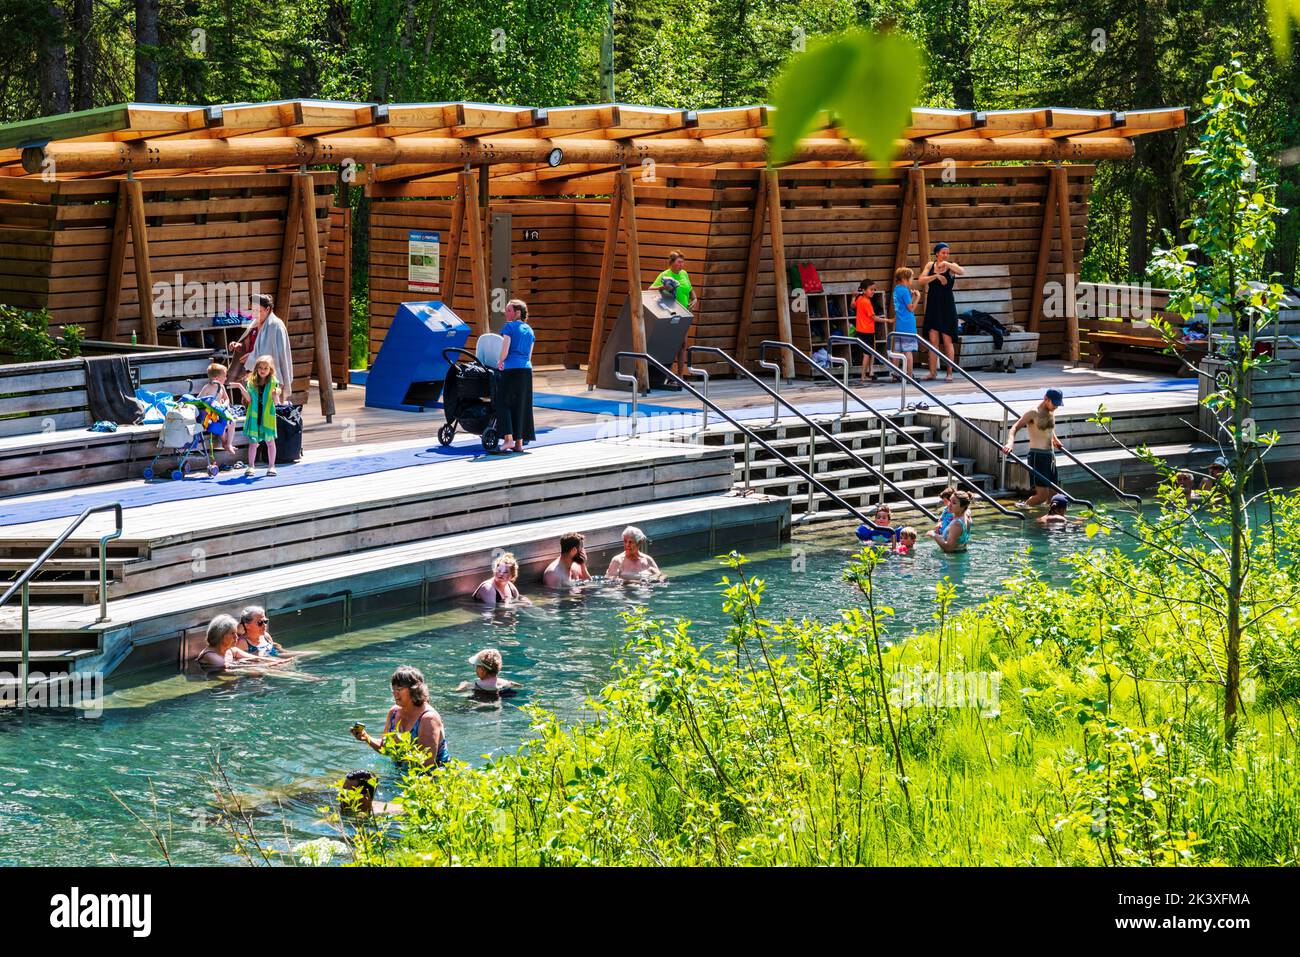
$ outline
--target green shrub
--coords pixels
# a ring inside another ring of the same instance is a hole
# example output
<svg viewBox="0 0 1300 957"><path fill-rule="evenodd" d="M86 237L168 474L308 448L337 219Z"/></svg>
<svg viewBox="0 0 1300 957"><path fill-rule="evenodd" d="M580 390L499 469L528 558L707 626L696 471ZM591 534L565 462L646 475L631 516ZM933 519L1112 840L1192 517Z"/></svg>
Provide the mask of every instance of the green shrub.
<svg viewBox="0 0 1300 957"><path fill-rule="evenodd" d="M0 304L0 355L10 356L19 361L42 361L79 356L85 331L79 326L65 326L62 340L54 338L48 331L50 317L46 309L32 310Z"/></svg>

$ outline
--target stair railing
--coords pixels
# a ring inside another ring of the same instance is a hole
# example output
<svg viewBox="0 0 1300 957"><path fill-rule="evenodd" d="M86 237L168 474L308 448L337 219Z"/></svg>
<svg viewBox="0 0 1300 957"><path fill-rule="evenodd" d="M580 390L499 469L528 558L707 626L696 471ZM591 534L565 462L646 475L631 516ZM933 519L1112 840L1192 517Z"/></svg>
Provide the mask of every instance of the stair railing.
<svg viewBox="0 0 1300 957"><path fill-rule="evenodd" d="M0 597L0 608L8 603L15 593L21 593L21 654L19 707L26 707L28 692L28 677L30 673L30 602L29 583L51 557L61 548L76 529L91 515L112 510L115 517L115 531L100 537L98 545L99 569L99 601L100 609L97 623L101 624L109 620L107 612L107 581L106 550L108 542L119 538L123 531L123 511L120 503L87 507L18 577Z"/></svg>

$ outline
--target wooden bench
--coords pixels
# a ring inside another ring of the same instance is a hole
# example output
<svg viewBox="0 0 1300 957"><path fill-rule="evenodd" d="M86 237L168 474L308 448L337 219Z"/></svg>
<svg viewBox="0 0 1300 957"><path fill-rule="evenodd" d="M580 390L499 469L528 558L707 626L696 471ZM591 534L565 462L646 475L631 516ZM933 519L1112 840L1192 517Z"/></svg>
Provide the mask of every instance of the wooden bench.
<svg viewBox="0 0 1300 957"><path fill-rule="evenodd" d="M1089 331L1087 337L1095 368L1099 369L1120 366L1138 365L1157 368L1179 370L1189 377L1195 374L1174 357L1165 353L1169 345L1160 335L1144 335L1127 332ZM1185 343L1174 342L1174 349L1194 364L1207 353L1207 341Z"/></svg>
<svg viewBox="0 0 1300 957"><path fill-rule="evenodd" d="M122 426L114 433L89 432L93 423L88 404L84 361L80 358L0 366L0 481L7 494L59 489L137 477L143 464L154 456L161 424ZM212 353L207 349L163 349L139 346L127 353L133 381L148 391L181 394L196 390L205 380Z"/></svg>
<svg viewBox="0 0 1300 957"><path fill-rule="evenodd" d="M1008 265L990 266L966 266L964 276L958 278L953 291L953 296L959 321L962 313L973 309L987 313L1007 327L1014 323L1011 282ZM959 365L968 370L990 367L1010 356L1020 368L1031 366L1037 357L1039 333L1009 332L1004 338L1001 349L996 348L992 335L963 335L959 337L957 360Z"/></svg>

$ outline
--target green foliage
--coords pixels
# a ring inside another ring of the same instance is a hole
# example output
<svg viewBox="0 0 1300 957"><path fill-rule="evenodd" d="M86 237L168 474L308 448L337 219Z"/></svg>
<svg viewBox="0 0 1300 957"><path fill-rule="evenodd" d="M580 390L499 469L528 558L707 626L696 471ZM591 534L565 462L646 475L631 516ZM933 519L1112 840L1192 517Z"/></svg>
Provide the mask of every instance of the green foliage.
<svg viewBox="0 0 1300 957"><path fill-rule="evenodd" d="M369 302L367 290L353 293L350 304L350 369L366 369L369 364Z"/></svg>
<svg viewBox="0 0 1300 957"><path fill-rule="evenodd" d="M48 331L49 315L46 309L31 310L0 304L0 357L9 357L22 362L51 360L79 356L85 331L79 326L64 326L62 339L55 339Z"/></svg>
<svg viewBox="0 0 1300 957"><path fill-rule="evenodd" d="M683 621L657 621L641 610L626 615L627 645L611 679L575 724L532 708L532 734L515 754L497 756L479 770L459 762L439 771L408 770L399 799L405 814L346 827L357 863L391 865L874 865L1295 864L1300 858L1300 792L1297 751L1300 618L1269 595L1295 576L1294 543L1300 540L1300 498L1291 496L1256 542L1270 571L1255 583L1245 642L1258 694L1245 731L1229 747L1215 721L1220 696L1213 647L1222 625L1193 605L1170 605L1159 588L1175 569L1154 549L1131 559L1096 549L1077 558L1079 576L1069 588L1054 588L1029 574L980 608L951 613L951 585L936 588L935 630L898 642L888 635L892 612L874 603L871 578L879 554L866 549L845 570L864 600L832 622L765 620L761 612L764 581L746 576L742 556L728 555L719 591L731 624L713 645ZM1183 573L1170 587L1196 590L1195 578Z"/></svg>
<svg viewBox="0 0 1300 957"><path fill-rule="evenodd" d="M883 167L888 165L897 153L897 140L910 121L922 80L921 55L911 40L897 33L853 30L823 41L791 61L773 83L772 100L776 110L768 160L775 165L790 159L800 139L814 128L823 112L830 111L846 131L860 142L865 156Z"/></svg>

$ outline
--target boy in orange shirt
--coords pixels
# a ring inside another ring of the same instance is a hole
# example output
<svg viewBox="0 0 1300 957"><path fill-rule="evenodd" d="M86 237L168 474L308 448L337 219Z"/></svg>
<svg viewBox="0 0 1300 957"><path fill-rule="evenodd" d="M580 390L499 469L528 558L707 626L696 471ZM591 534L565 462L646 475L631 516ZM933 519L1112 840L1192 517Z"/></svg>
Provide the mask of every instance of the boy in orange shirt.
<svg viewBox="0 0 1300 957"><path fill-rule="evenodd" d="M855 330L857 337L867 345L874 349L877 317L874 309L875 281L863 280L858 287L858 295L854 302L855 318ZM860 374L863 383L869 382L874 374L874 357L864 349ZM878 321L884 322L883 318Z"/></svg>

